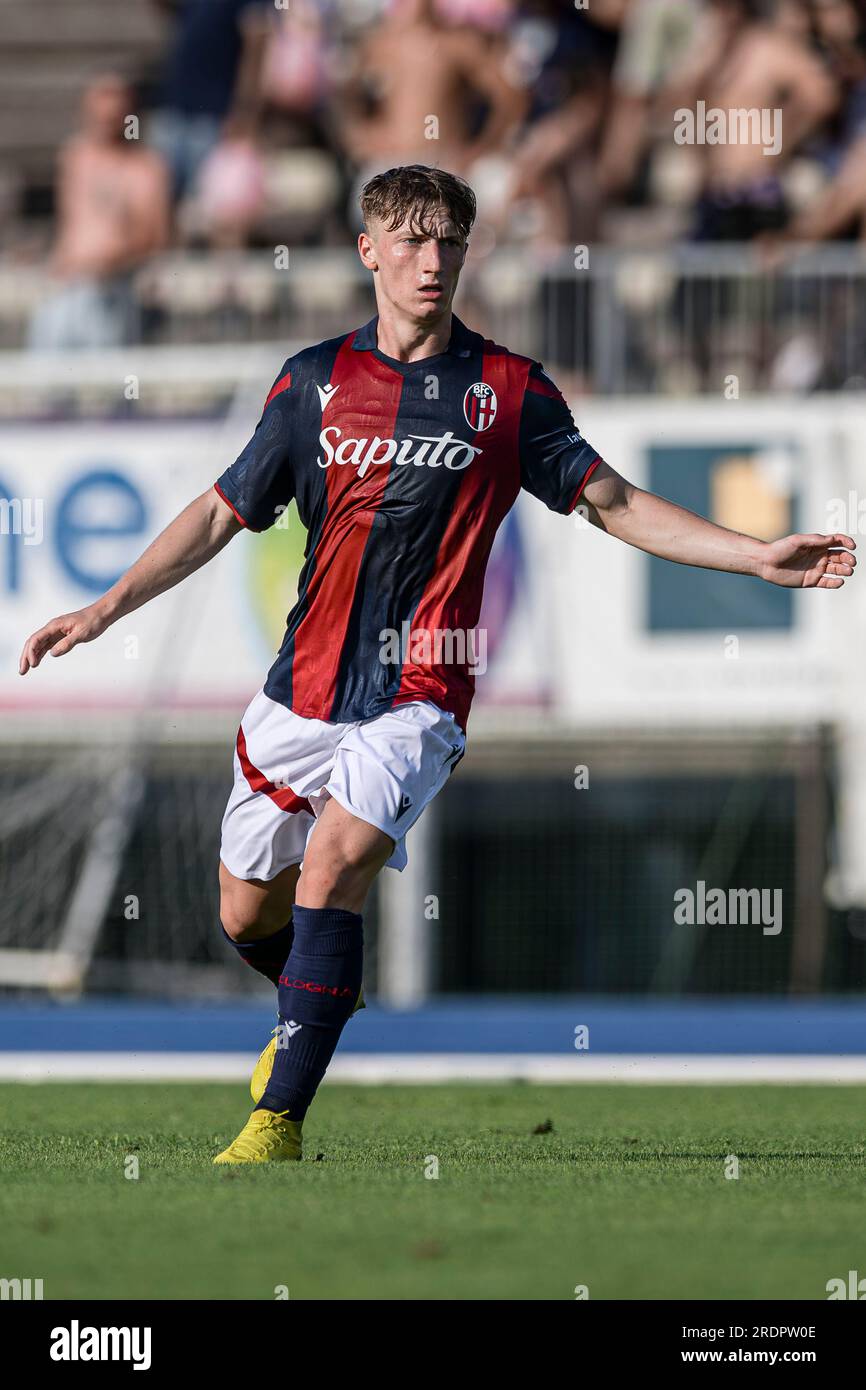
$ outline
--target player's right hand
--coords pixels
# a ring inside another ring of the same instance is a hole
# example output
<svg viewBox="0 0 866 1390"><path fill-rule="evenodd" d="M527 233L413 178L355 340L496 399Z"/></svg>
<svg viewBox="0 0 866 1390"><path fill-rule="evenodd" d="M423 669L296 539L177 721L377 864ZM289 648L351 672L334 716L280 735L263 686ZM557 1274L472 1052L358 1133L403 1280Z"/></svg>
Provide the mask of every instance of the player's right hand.
<svg viewBox="0 0 866 1390"><path fill-rule="evenodd" d="M38 667L44 655L49 651L55 657L64 655L80 643L93 640L105 630L107 624L93 604L81 610L54 618L27 639L19 661L19 674L24 675L32 668Z"/></svg>

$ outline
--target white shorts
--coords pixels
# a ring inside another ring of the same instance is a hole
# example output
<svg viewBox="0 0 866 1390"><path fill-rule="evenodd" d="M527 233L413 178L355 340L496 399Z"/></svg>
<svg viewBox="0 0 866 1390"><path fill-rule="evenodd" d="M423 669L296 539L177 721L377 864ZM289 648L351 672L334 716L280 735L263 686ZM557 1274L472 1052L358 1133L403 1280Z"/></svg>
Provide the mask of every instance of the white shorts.
<svg viewBox="0 0 866 1390"><path fill-rule="evenodd" d="M242 719L234 757L234 784L223 819L220 857L228 870L238 878L269 880L286 867L301 862L317 817L331 796L354 815L380 829L394 840L396 849L386 865L402 871L407 861L404 836L446 781L463 754L466 737L454 718L427 701L408 702L374 718L355 722L331 723L299 716L260 692L253 698Z"/></svg>

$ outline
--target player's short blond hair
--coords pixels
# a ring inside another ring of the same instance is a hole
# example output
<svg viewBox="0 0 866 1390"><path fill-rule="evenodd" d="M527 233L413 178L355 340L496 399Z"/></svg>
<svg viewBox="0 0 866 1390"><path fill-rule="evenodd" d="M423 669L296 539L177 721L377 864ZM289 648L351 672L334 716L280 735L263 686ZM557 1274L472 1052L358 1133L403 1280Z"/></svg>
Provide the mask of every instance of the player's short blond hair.
<svg viewBox="0 0 866 1390"><path fill-rule="evenodd" d="M454 222L461 237L467 240L476 216L476 197L469 184L458 176L439 169L416 164L396 167L375 176L364 187L359 199L365 227L369 232L371 222L379 222L391 231L407 220L421 231L428 231L430 217L439 209L444 208Z"/></svg>

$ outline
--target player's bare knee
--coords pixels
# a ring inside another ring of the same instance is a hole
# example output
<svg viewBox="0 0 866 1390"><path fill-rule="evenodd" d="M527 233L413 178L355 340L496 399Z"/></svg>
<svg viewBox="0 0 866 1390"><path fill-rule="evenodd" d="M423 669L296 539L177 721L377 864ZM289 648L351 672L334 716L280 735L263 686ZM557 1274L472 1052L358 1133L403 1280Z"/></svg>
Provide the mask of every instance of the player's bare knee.
<svg viewBox="0 0 866 1390"><path fill-rule="evenodd" d="M238 909L236 905L222 901L220 909L220 921L225 932L235 943L243 943L255 940L261 933L261 924L255 916Z"/></svg>
<svg viewBox="0 0 866 1390"><path fill-rule="evenodd" d="M315 851L313 847L304 862L298 888L299 902L333 905L355 903L365 897L374 877L391 853L391 849L378 845L362 844L354 845L350 843L336 849L330 845L327 853Z"/></svg>
<svg viewBox="0 0 866 1390"><path fill-rule="evenodd" d="M272 880L265 881L240 879L231 873L220 860L219 873L220 905L220 922L227 936L237 944L249 943L273 934L285 926L290 917L295 884L299 873L299 866L286 868Z"/></svg>
<svg viewBox="0 0 866 1390"><path fill-rule="evenodd" d="M359 866L344 861L337 863L315 862L303 868L299 885L299 898L305 901L312 895L319 899L335 902L344 898L353 898L367 886L368 873Z"/></svg>
<svg viewBox="0 0 866 1390"><path fill-rule="evenodd" d="M271 921L272 914L266 900L254 899L247 899L245 895L231 889L223 888L220 901L220 920L225 933L236 943L248 943L272 934L282 923Z"/></svg>

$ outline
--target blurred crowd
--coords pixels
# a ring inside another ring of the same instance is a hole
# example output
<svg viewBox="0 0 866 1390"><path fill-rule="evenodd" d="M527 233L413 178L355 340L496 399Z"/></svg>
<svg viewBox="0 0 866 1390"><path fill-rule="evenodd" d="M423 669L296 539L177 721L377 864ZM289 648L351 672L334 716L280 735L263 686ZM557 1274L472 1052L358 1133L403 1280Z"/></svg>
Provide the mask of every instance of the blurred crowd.
<svg viewBox="0 0 866 1390"><path fill-rule="evenodd" d="M139 0L165 15L167 40L158 73L106 73L91 80L84 91L79 124L59 153L51 263L57 291L40 306L30 330L35 347L109 345L136 336L130 273L168 246L228 248L347 244L357 232L356 191L373 170L415 161L447 167L470 179L480 199L473 254L483 256L498 244L531 245L536 256L578 244L661 245L677 240L753 242L768 266L785 256L788 242L866 236L866 0L588 0L389 0ZM781 111L781 141L772 155L760 141L681 143L674 136L676 111L706 109Z"/></svg>

